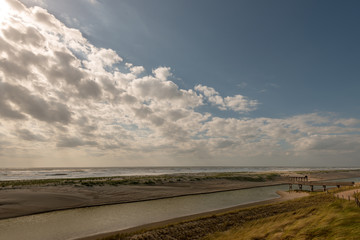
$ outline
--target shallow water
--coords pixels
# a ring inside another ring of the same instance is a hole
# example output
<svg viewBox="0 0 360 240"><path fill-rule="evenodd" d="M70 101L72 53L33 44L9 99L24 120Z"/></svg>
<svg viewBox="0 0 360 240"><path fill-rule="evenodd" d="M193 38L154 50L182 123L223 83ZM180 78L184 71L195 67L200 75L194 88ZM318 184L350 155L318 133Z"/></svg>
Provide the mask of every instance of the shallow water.
<svg viewBox="0 0 360 240"><path fill-rule="evenodd" d="M125 229L146 224L170 219L230 207L243 204L277 198L276 190L287 190L289 185L279 185L277 186L263 187L215 193L171 198L133 203L111 205L98 207L93 207L53 212L9 219L5 220L0 220L0 239L32 240L55 239L53 240L74 239L97 234ZM347 179L336 180L338 181L349 181L360 182L360 178L351 178ZM303 190L309 190L305 185Z"/></svg>
<svg viewBox="0 0 360 240"><path fill-rule="evenodd" d="M264 187L224 192L189 196L133 203L111 205L98 207L93 207L53 212L9 219L4 220L0 220L0 239L35 240L53 239L54 240L73 239L92 235L100 233L116 231L146 224L199 213L236 206L237 205L277 198L276 190L287 190L287 185Z"/></svg>

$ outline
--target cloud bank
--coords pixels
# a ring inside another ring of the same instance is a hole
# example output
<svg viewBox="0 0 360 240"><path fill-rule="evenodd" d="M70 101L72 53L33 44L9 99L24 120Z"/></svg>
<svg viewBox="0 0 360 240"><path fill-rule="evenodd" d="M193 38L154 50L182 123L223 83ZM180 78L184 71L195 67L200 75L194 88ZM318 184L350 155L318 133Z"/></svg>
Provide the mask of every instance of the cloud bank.
<svg viewBox="0 0 360 240"><path fill-rule="evenodd" d="M69 28L41 7L28 8L16 0L2 0L6 9L1 11L0 42L0 158L3 166L71 166L174 165L356 165L360 150L359 119L338 118L333 114L312 113L280 119L272 118L247 118L246 114L260 107L260 103L240 94L224 97L211 86L198 85L191 89L181 89L173 80L171 68L164 66L152 69L149 75L145 68L125 61L114 50L95 47L77 29ZM237 113L239 118L224 118L199 110L204 105Z"/></svg>

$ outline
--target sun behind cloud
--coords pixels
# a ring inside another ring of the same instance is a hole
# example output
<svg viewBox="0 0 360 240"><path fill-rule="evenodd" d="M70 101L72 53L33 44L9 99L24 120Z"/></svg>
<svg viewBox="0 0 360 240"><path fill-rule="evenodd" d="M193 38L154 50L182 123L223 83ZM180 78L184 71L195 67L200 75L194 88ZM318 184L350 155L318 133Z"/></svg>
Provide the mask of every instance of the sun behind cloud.
<svg viewBox="0 0 360 240"><path fill-rule="evenodd" d="M9 15L10 7L6 1L4 0L0 0L0 22L2 23L7 20L7 19Z"/></svg>
<svg viewBox="0 0 360 240"><path fill-rule="evenodd" d="M341 154L349 159L360 152L360 137L353 132L359 132L359 120L338 118L332 114L320 113L312 113L280 119L272 118L248 118L246 112L255 111L262 103L239 94L232 96L223 96L213 88L200 84L188 89L182 89L176 83L170 67L160 66L147 74L145 68L126 61L113 50L94 46L77 29L69 28L46 10L40 7L27 7L15 0L2 1L4 17L0 27L0 153L3 166L77 166L192 165L250 165L258 162L284 164L293 158L306 159L309 155L321 158L332 155L329 161L335 160ZM201 110L203 106L237 114L238 117L223 117Z"/></svg>

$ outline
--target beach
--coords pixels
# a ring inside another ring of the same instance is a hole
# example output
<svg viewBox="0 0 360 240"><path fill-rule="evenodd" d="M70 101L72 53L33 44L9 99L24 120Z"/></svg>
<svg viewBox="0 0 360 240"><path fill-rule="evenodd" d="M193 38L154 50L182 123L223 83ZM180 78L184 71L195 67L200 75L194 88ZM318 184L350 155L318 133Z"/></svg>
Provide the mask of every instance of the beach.
<svg viewBox="0 0 360 240"><path fill-rule="evenodd" d="M267 173L214 173L178 174L154 176L140 176L122 178L118 177L108 178L60 180L36 181L19 181L2 183L0 190L0 219L4 219L9 218L59 210L95 206L143 201L183 196L209 193L283 184L287 181L289 175L307 175L310 180L324 180L360 177L360 170L338 170L336 171L283 172Z"/></svg>

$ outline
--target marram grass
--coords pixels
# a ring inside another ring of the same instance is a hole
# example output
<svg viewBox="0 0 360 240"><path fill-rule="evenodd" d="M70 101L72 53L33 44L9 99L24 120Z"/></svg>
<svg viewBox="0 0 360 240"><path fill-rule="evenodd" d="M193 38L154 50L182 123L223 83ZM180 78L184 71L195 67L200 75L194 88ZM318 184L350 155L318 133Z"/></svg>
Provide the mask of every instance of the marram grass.
<svg viewBox="0 0 360 240"><path fill-rule="evenodd" d="M111 240L186 240L190 239L194 240L198 239L207 240L264 240L317 239L330 240L334 239L353 240L360 240L360 210L353 201L351 202L335 198L332 194L320 193L314 193L309 196L299 199L284 202L258 206L234 211L228 213L218 214L182 222L162 227L144 230L136 232L118 234L102 239Z"/></svg>
<svg viewBox="0 0 360 240"><path fill-rule="evenodd" d="M0 181L0 188L15 188L27 186L55 186L72 185L89 187L106 185L110 186L129 185L135 185L139 184L144 185L148 185L163 184L179 182L190 182L206 180L214 180L219 179L239 181L260 182L270 181L279 179L280 175L276 173L260 173L256 174L246 173L219 173L197 174L194 175L188 174L160 175L156 176L124 176L106 177L62 179L48 179L20 180Z"/></svg>
<svg viewBox="0 0 360 240"><path fill-rule="evenodd" d="M110 240L146 240L171 240L220 239L238 239L234 237L241 239L265 239L272 234L278 234L277 228L284 229L287 221L281 222L274 219L282 219L283 217L291 219L295 224L304 225L299 221L295 221L294 219L302 220L303 217L316 212L322 206L333 204L333 202L340 201L335 199L331 194L316 194L305 198L278 203L247 208L226 213L213 215L169 225L164 227L156 228L137 232L118 234L103 239ZM242 228L251 228L253 224L257 226L253 230L255 236L244 236L244 231L247 232L249 230ZM266 235L256 235L262 232L266 233L268 229L272 233ZM267 219L270 219L269 223L277 226L268 225ZM276 239L286 239L284 238L273 238Z"/></svg>
<svg viewBox="0 0 360 240"><path fill-rule="evenodd" d="M292 239L303 240L308 240L312 239L317 240L360 240L360 209L354 203L343 200L334 199L331 203L318 201L313 206L305 208L301 208L295 211L281 214L274 216L257 220L251 221L243 225L224 232L216 233L207 236L202 240L258 240L262 239L271 240L288 240Z"/></svg>

